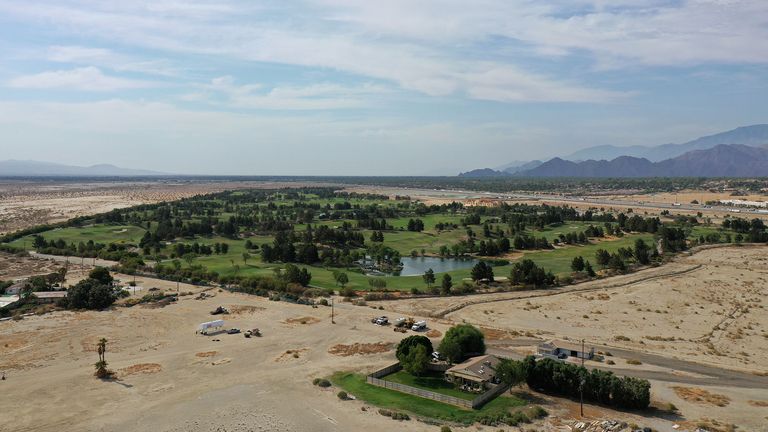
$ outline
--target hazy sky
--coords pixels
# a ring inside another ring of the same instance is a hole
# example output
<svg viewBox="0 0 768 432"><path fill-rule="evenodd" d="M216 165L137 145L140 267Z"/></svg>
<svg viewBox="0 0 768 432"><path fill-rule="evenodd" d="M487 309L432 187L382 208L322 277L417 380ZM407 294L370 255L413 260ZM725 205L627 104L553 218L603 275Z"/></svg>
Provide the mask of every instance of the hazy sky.
<svg viewBox="0 0 768 432"><path fill-rule="evenodd" d="M605 144L629 145L680 142L739 126L768 121L768 0L694 0L688 1L610 0L399 0L209 1L0 0L0 159L31 159L82 165L101 163L190 174L347 174L351 175L450 174L477 167L494 167L510 161L565 155L586 146Z"/></svg>

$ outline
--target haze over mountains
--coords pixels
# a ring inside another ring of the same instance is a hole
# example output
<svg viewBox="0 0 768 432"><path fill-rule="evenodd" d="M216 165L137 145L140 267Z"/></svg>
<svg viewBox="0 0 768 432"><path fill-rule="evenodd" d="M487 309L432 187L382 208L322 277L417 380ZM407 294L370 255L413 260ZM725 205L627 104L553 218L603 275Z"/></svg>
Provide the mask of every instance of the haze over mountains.
<svg viewBox="0 0 768 432"><path fill-rule="evenodd" d="M581 150L563 158L557 157L546 162L534 161L527 165L516 165L513 171L484 169L475 170L460 174L460 176L473 177L504 176L512 175L530 177L644 177L658 176L669 177L694 176L737 177L768 176L768 146L768 127L768 123L742 127L718 134L703 137L681 144L667 144L656 146L597 146Z"/></svg>
<svg viewBox="0 0 768 432"><path fill-rule="evenodd" d="M147 170L121 168L108 164L100 164L84 167L28 160L6 160L0 162L0 176L7 176L11 177L20 176L81 176L86 177L91 176L98 177L147 176L160 176L169 174Z"/></svg>

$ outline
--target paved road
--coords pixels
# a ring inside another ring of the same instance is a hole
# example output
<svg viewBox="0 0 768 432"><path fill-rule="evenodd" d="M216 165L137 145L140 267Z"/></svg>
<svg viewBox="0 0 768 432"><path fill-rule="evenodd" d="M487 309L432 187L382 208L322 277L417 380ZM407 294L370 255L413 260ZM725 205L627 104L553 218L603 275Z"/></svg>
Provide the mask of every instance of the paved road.
<svg viewBox="0 0 768 432"><path fill-rule="evenodd" d="M683 372L682 376L670 372L612 368L587 362L586 367L613 372L618 375L631 376L644 379L675 383L706 386L715 386L764 389L768 387L768 376L759 376L748 373L729 370L687 361L675 359L647 353L625 350L613 347L595 347L600 350L607 350L619 357L636 359L647 364ZM530 346L530 339L523 341L504 341L488 343L488 353L515 359L522 359L524 356L503 346ZM702 376L694 376L684 375L687 373Z"/></svg>
<svg viewBox="0 0 768 432"><path fill-rule="evenodd" d="M61 262L67 262L73 264L80 264L90 266L111 267L117 265L119 262L106 260L95 258L85 258L70 256L65 256L42 254L33 251L28 254L33 258L51 260Z"/></svg>

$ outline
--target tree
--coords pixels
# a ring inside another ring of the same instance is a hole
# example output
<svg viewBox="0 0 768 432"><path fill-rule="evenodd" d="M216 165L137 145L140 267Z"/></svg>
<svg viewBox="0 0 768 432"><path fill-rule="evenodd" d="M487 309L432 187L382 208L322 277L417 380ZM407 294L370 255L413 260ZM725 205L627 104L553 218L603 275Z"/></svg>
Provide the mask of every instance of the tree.
<svg viewBox="0 0 768 432"><path fill-rule="evenodd" d="M349 283L349 279L347 274L343 272L338 272L334 274L335 282L343 288L344 288L347 283Z"/></svg>
<svg viewBox="0 0 768 432"><path fill-rule="evenodd" d="M426 372L430 359L426 349L423 345L417 345L411 349L401 362L403 369L410 374L418 377Z"/></svg>
<svg viewBox="0 0 768 432"><path fill-rule="evenodd" d="M525 285L544 286L553 285L555 282L555 277L551 272L547 272L542 268L538 266L530 259L524 259L514 263L510 272L509 281L515 285Z"/></svg>
<svg viewBox="0 0 768 432"><path fill-rule="evenodd" d="M103 309L111 305L116 300L116 296L114 290L111 286L105 285L95 279L89 278L81 281L68 289L67 301L70 307L76 309Z"/></svg>
<svg viewBox="0 0 768 432"><path fill-rule="evenodd" d="M195 256L193 253L186 253L188 254L184 254L182 258L184 259L188 266L189 267L191 267L196 257Z"/></svg>
<svg viewBox="0 0 768 432"><path fill-rule="evenodd" d="M387 284L387 283L386 279L382 278L370 278L372 279L368 279L369 286L376 289L381 290L386 288Z"/></svg>
<svg viewBox="0 0 768 432"><path fill-rule="evenodd" d="M404 359L410 352L413 348L420 345L424 347L428 355L431 355L433 351L433 346L429 338L425 336L419 335L413 335L405 338L400 341L396 349L396 357L400 360Z"/></svg>
<svg viewBox="0 0 768 432"><path fill-rule="evenodd" d="M452 277L447 273L445 273L442 278L441 286L441 290L442 294L446 295L450 294L450 291L453 285L452 281Z"/></svg>
<svg viewBox="0 0 768 432"><path fill-rule="evenodd" d="M622 272L626 271L626 264L623 259L618 253L610 254L610 258L608 263L608 267L612 269L617 271Z"/></svg>
<svg viewBox="0 0 768 432"><path fill-rule="evenodd" d="M494 280L494 275L492 267L484 262L485 261L480 261L472 268L471 272L471 276L472 280L476 282L484 280L491 282Z"/></svg>
<svg viewBox="0 0 768 432"><path fill-rule="evenodd" d="M107 285L111 285L114 280L110 273L108 269L103 267L97 267L89 273L89 278L97 281L102 284Z"/></svg>
<svg viewBox="0 0 768 432"><path fill-rule="evenodd" d="M580 272L580 271L584 270L585 264L584 260L582 256L578 256L573 258L571 265L572 270L576 272Z"/></svg>
<svg viewBox="0 0 768 432"><path fill-rule="evenodd" d="M96 369L95 376L101 379L110 378L113 374L113 372L107 369L108 364L105 359L107 339L101 338L97 346L97 352L99 357L99 361L94 364Z"/></svg>
<svg viewBox="0 0 768 432"><path fill-rule="evenodd" d="M525 370L522 362L509 359L502 359L496 368L496 375L501 381L503 383L512 387L518 385L526 380Z"/></svg>
<svg viewBox="0 0 768 432"><path fill-rule="evenodd" d="M643 239L637 239L635 242L633 255L639 264L646 265L650 263L650 253L648 245L644 241Z"/></svg>
<svg viewBox="0 0 768 432"><path fill-rule="evenodd" d="M598 265L605 267L607 266L610 260L610 255L608 251L604 249L598 249L595 254L596 261Z"/></svg>
<svg viewBox="0 0 768 432"><path fill-rule="evenodd" d="M430 267L425 273L422 277L424 281L428 288L430 288L432 284L434 284L436 279L435 276L434 272Z"/></svg>
<svg viewBox="0 0 768 432"><path fill-rule="evenodd" d="M446 333L439 347L439 351L449 359L452 363L458 363L462 361L467 357L471 355L480 355L484 354L486 349L484 341L484 336L482 332L470 324L459 324L449 329Z"/></svg>
<svg viewBox="0 0 768 432"><path fill-rule="evenodd" d="M243 252L242 256L244 264L245 265L247 265L247 260L251 258L251 255L247 252Z"/></svg>
<svg viewBox="0 0 768 432"><path fill-rule="evenodd" d="M596 274L590 262L586 260L584 269L586 273L589 277L594 277L597 275Z"/></svg>

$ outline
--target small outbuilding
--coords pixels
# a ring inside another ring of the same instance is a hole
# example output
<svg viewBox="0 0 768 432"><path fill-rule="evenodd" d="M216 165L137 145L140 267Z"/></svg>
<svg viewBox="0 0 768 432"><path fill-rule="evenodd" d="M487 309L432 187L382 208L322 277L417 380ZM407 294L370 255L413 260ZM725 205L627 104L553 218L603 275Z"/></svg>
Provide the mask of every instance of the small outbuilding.
<svg viewBox="0 0 768 432"><path fill-rule="evenodd" d="M11 285L6 288L5 293L8 295L19 295L24 288L27 283L27 279L23 279L21 280L17 280Z"/></svg>
<svg viewBox="0 0 768 432"><path fill-rule="evenodd" d="M569 357L581 358L589 360L594 358L595 353L595 349L586 345L582 348L582 344L574 342L555 340L549 340L538 345L537 350L538 355L545 358L560 359L565 359Z"/></svg>
<svg viewBox="0 0 768 432"><path fill-rule="evenodd" d="M39 302L52 303L56 302L60 299L67 297L67 291L39 291L32 294L37 298Z"/></svg>

